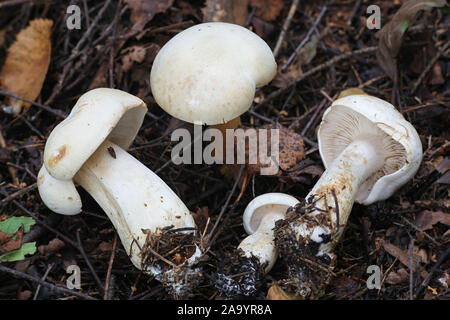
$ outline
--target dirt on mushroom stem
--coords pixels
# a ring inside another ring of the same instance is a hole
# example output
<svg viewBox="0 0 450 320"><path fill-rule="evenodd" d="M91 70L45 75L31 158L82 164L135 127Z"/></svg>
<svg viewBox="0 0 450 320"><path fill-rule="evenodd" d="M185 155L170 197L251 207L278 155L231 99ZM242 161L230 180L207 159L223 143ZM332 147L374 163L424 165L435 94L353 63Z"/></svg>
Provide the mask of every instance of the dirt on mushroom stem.
<svg viewBox="0 0 450 320"><path fill-rule="evenodd" d="M330 207L326 210L322 210L317 214L317 207L315 207L315 200L311 199L307 199L287 211L285 219L276 221L275 226L275 244L280 252L280 257L283 263L287 268L287 276L285 279L278 281L278 285L284 290L288 292L292 292L304 299L312 299L319 298L323 293L333 274L333 269L336 261L335 256L331 253L317 256L320 246L332 242L338 242L329 234L325 236L321 235L323 242L319 243L311 240L309 237L297 236L295 230L297 226L306 225L312 229L317 226L330 225L330 211L335 209ZM315 198L322 199L324 195ZM312 211L316 214L311 215Z"/></svg>
<svg viewBox="0 0 450 320"><path fill-rule="evenodd" d="M219 291L219 295L226 298L235 298L244 296L248 297L256 294L261 289L265 272L266 264L261 265L260 260L254 256L248 257L242 249L238 248L228 256L224 257L218 267L217 270L214 281L215 288Z"/></svg>
<svg viewBox="0 0 450 320"><path fill-rule="evenodd" d="M142 230L146 237L144 245L139 248L142 261L141 270L151 270L157 280L161 281L167 292L175 298L180 299L188 298L192 295L193 291L201 281L202 274L200 264L189 265L189 259L195 255L198 247L203 246L202 240L198 235L194 228L180 228L174 229L172 225L153 232L147 229ZM137 241L132 242L137 246Z"/></svg>

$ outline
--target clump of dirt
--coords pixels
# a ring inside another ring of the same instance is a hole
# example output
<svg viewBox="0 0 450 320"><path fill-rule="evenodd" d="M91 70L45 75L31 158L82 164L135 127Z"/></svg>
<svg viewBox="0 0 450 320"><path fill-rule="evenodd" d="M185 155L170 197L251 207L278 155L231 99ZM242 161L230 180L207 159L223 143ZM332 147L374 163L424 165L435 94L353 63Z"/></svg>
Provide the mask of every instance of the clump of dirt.
<svg viewBox="0 0 450 320"><path fill-rule="evenodd" d="M196 266L196 261L189 261L189 259L198 253L198 238L194 228L182 228L174 229L172 225L156 232L145 229L142 230L146 236L146 241L140 252L142 259L142 270L152 270L157 280L161 281L167 292L175 298L188 298L197 287L200 282L201 276L201 267Z"/></svg>
<svg viewBox="0 0 450 320"><path fill-rule="evenodd" d="M260 264L259 259L253 256L249 257L244 256L244 251L239 248L231 254L223 258L217 270L214 281L216 289L218 289L221 296L228 298L234 298L242 296L251 296L258 292L262 286L265 266Z"/></svg>
<svg viewBox="0 0 450 320"><path fill-rule="evenodd" d="M308 213L312 210L310 201L304 201L291 208L286 212L286 219L276 221L275 226L275 244L280 253L280 257L287 269L287 277L277 283L286 291L291 292L305 299L317 298L323 295L325 287L329 282L333 274L332 271L336 260L325 254L321 256L317 256L320 245L327 243L331 241L331 237L323 238L323 242L319 243L305 237L297 236L294 230L296 226L307 224L311 228L319 224L319 220L315 217L311 217Z"/></svg>

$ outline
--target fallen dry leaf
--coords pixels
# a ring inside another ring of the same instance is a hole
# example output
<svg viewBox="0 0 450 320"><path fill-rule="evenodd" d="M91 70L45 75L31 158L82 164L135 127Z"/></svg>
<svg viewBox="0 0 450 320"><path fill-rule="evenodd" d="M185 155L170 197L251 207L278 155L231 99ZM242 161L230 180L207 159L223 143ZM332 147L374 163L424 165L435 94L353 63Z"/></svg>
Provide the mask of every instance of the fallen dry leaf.
<svg viewBox="0 0 450 320"><path fill-rule="evenodd" d="M286 292L276 284L273 284L269 289L267 295L267 299L270 300L297 300L301 299L299 297Z"/></svg>
<svg viewBox="0 0 450 320"><path fill-rule="evenodd" d="M450 226L450 214L442 212L443 211L433 211L425 210L418 214L414 223L417 227L421 228L423 231L427 230L432 229L433 225L439 222L448 226Z"/></svg>
<svg viewBox="0 0 450 320"><path fill-rule="evenodd" d="M65 244L63 241L62 241L56 238L52 239L47 245L44 245L38 246L38 250L41 254L45 255L49 255L57 252L66 245Z"/></svg>
<svg viewBox="0 0 450 320"><path fill-rule="evenodd" d="M257 7L255 15L267 21L272 21L274 20L278 17L280 13L283 8L283 0L251 0L250 5Z"/></svg>
<svg viewBox="0 0 450 320"><path fill-rule="evenodd" d="M121 60L122 60L122 70L125 72L129 71L134 63L141 63L144 61L146 54L146 49L145 47L136 45L137 46L132 46L122 50L121 54L125 54L124 55Z"/></svg>
<svg viewBox="0 0 450 320"><path fill-rule="evenodd" d="M407 267L410 268L410 254L409 250L403 250L392 244L385 242L383 242L383 247L388 253L396 258L398 258L401 263ZM413 271L415 271L417 267L420 260L419 256L413 253L412 258L412 266Z"/></svg>
<svg viewBox="0 0 450 320"><path fill-rule="evenodd" d="M4 233L0 231L0 253L3 253L19 249L22 245L23 233L23 227L21 227L18 231L13 234L9 235Z"/></svg>
<svg viewBox="0 0 450 320"><path fill-rule="evenodd" d="M234 23L240 25L244 25L247 19L248 13L247 7L248 3L248 0L239 1L219 0L206 0L206 6L202 9L203 17L203 22L225 22Z"/></svg>
<svg viewBox="0 0 450 320"><path fill-rule="evenodd" d="M16 40L9 48L7 57L0 74L0 85L4 88L24 98L34 101L39 95L43 85L50 61L51 51L51 43L50 38L53 21L46 19L36 19L31 21L28 27L18 33ZM29 104L13 98L7 98L5 103L11 105L15 114L19 113L22 106L29 106Z"/></svg>
<svg viewBox="0 0 450 320"><path fill-rule="evenodd" d="M403 268L400 268L398 271L394 272L395 271L390 272L386 278L385 282L389 284L395 285L398 284L405 283L407 282L409 278L409 274L407 270Z"/></svg>
<svg viewBox="0 0 450 320"><path fill-rule="evenodd" d="M130 20L134 23L133 28L134 30L141 31L144 29L145 24L153 19L156 14L165 12L173 4L173 0L154 0L150 1L134 0L125 0L128 6L131 10L131 15Z"/></svg>
<svg viewBox="0 0 450 320"><path fill-rule="evenodd" d="M441 7L446 5L446 0L409 0L403 4L390 21L378 32L379 40L377 54L377 59L379 64L390 78L394 80L397 78L397 63L396 58L400 50L403 37L406 31L413 23L416 15L419 11L424 10L428 11L435 7Z"/></svg>

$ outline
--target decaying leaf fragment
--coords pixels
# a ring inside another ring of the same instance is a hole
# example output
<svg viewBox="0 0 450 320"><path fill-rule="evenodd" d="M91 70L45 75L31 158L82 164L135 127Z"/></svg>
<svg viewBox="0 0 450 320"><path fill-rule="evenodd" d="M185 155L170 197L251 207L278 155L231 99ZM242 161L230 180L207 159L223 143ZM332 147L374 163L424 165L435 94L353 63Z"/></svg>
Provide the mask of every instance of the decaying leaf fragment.
<svg viewBox="0 0 450 320"><path fill-rule="evenodd" d="M283 8L283 0L250 0L251 6L255 6L257 8L256 11L256 15L260 17L264 20L267 21L271 21L276 20L280 13Z"/></svg>
<svg viewBox="0 0 450 320"><path fill-rule="evenodd" d="M39 96L49 67L51 52L51 28L53 24L53 20L43 19L36 19L31 21L28 27L18 33L15 41L8 50L8 55L0 73L0 85L7 90L29 100L34 100ZM31 104L9 97L5 100L5 104L12 106L14 114L18 114L23 106L28 106Z"/></svg>
<svg viewBox="0 0 450 320"><path fill-rule="evenodd" d="M139 31L143 31L144 27L147 22L151 21L156 14L165 12L173 4L173 0L154 0L150 1L132 0L125 0L128 6L131 10L131 15L130 19L134 24L133 29Z"/></svg>
<svg viewBox="0 0 450 320"><path fill-rule="evenodd" d="M446 0L409 0L401 6L399 10L395 14L390 22L385 25L379 32L379 45L377 53L377 59L379 64L391 79L395 80L397 76L397 63L396 58L399 52L402 42L403 37L408 27L412 25L416 15L419 11L424 10L428 11L435 7L441 7L446 5Z"/></svg>

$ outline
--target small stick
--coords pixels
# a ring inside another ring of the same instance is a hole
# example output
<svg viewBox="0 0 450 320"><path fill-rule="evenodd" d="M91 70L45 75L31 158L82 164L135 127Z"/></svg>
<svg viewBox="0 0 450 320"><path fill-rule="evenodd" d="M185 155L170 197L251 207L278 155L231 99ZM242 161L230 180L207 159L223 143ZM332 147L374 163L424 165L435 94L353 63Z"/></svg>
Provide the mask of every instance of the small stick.
<svg viewBox="0 0 450 320"><path fill-rule="evenodd" d="M5 272L17 277L23 278L27 280L32 281L56 291L75 296L88 300L97 300L97 299L73 290L67 289L65 286L55 285L38 278L5 266L1 263L0 264L0 271Z"/></svg>
<svg viewBox="0 0 450 320"><path fill-rule="evenodd" d="M209 234L209 239L210 239L218 225L232 197L235 192L237 186L245 167L245 165L241 165L241 167L237 177L235 181L231 191L224 205L223 205L218 217L210 233Z"/></svg>
<svg viewBox="0 0 450 320"><path fill-rule="evenodd" d="M302 47L308 42L310 37L314 31L315 31L317 26L320 22L322 18L327 10L327 5L324 5L318 17L313 24L309 30L306 36L291 55L287 61L282 67L282 71L284 71L292 62Z"/></svg>
<svg viewBox="0 0 450 320"><path fill-rule="evenodd" d="M423 289L428 286L428 284L433 276L436 272L442 263L444 263L445 260L446 262L447 257L450 253L450 247L447 247L447 248L444 253L443 252L436 263L435 263L430 272L425 280L421 285L416 291L414 295L416 299L419 295L420 295Z"/></svg>
<svg viewBox="0 0 450 320"><path fill-rule="evenodd" d="M377 50L379 46L373 46L345 53L335 57L309 70L298 77L289 82L285 87L281 88L274 92L270 94L262 101L252 109L255 110L271 101L277 97L285 91L295 85L304 80L313 74L328 68L337 63L341 61L360 54L373 52Z"/></svg>
<svg viewBox="0 0 450 320"><path fill-rule="evenodd" d="M111 297L108 296L109 291L111 276L112 265L113 265L115 255L115 251L117 243L117 233L115 233L114 238L112 250L110 258L107 272L104 289L104 300L109 300Z"/></svg>
<svg viewBox="0 0 450 320"><path fill-rule="evenodd" d="M413 256L414 240L412 237L409 246L410 255L409 256L409 294L410 300L413 300L413 270L417 266L413 265Z"/></svg>
<svg viewBox="0 0 450 320"><path fill-rule="evenodd" d="M16 99L21 100L27 103L29 103L57 116L60 117L66 118L67 114L61 110L56 110L46 105L41 104L31 100L21 97L16 94L5 89L1 87L0 88L0 94L2 95L11 97Z"/></svg>
<svg viewBox="0 0 450 320"><path fill-rule="evenodd" d="M411 93L414 94L424 79L425 77L437 61L450 45L450 42L447 42L444 46L440 47L440 48L438 52L433 58L423 71L413 86Z"/></svg>
<svg viewBox="0 0 450 320"><path fill-rule="evenodd" d="M49 265L48 265L47 269L42 278L43 281L45 281L48 275L52 268L53 268L54 264L53 263ZM33 298L33 300L36 300L39 294L41 286L43 285L39 284L38 285L36 289L35 294Z"/></svg>
<svg viewBox="0 0 450 320"><path fill-rule="evenodd" d="M294 0L291 5L288 15L282 27L281 32L280 34L273 52L274 57L276 58L278 54L280 49L286 33L289 28L292 19L297 9L298 4L300 0Z"/></svg>
<svg viewBox="0 0 450 320"><path fill-rule="evenodd" d="M81 239L80 238L79 231L76 232L76 233L78 244L78 246L79 250L83 257L90 271L94 278L94 279L97 283L97 284L101 291L102 292L104 293L105 290L103 285L95 271L95 270L90 262L90 261L87 256L82 245Z"/></svg>
<svg viewBox="0 0 450 320"><path fill-rule="evenodd" d="M0 201L0 205L3 205L10 201L11 201L20 196L24 194L37 188L37 183L33 183L33 184L26 187L22 189L17 191L10 195Z"/></svg>

